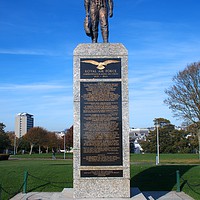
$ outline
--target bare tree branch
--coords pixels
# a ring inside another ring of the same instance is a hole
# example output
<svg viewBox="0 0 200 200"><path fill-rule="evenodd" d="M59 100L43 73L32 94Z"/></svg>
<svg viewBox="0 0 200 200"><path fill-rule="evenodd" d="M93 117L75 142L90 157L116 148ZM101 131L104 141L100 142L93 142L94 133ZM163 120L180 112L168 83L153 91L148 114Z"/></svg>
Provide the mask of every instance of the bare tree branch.
<svg viewBox="0 0 200 200"><path fill-rule="evenodd" d="M174 85L170 87L171 88L165 90L165 92L168 96L168 98L164 100L164 103L169 106L169 107L172 111L173 112L175 117L181 118L191 123L195 123L199 121L200 121L200 62L196 63L192 63L192 64L187 66L184 70L177 73L173 78Z"/></svg>

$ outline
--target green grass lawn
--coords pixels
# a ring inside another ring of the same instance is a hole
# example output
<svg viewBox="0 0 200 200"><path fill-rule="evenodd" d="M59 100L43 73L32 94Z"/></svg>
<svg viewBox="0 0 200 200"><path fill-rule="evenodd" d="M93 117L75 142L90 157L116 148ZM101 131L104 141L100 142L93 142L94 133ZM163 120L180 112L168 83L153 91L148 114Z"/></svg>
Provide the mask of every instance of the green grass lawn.
<svg viewBox="0 0 200 200"><path fill-rule="evenodd" d="M47 191L51 192L56 191L62 191L66 187L72 187L72 175L73 173L72 160L10 160L6 161L0 161L0 182L2 185L3 189L2 193L3 199L7 200L8 199L20 190L22 191L21 187L23 183L24 172L28 170L28 179L27 190L28 192L35 191Z"/></svg>
<svg viewBox="0 0 200 200"><path fill-rule="evenodd" d="M2 199L7 200L16 193L18 193L23 182L24 171L28 171L29 174L28 179L28 186L27 191L47 191L51 192L56 191L62 191L63 188L68 187L73 187L72 178L73 171L72 164L72 155L68 155L65 157L70 159L63 160L63 154L56 155L57 159L52 161L51 154L41 154L39 155L35 154L31 156L27 155L22 156L18 155L7 161L0 161L0 184L2 184ZM161 155L160 158L161 165L155 167L155 155L151 154L138 155L136 154L131 154L131 187L139 187L141 191L165 190L169 191L172 190L176 190L176 170L180 170L181 180L181 189L195 199L200 199L200 163L197 155L189 154L177 154Z"/></svg>
<svg viewBox="0 0 200 200"><path fill-rule="evenodd" d="M177 189L176 182L176 171L179 170L181 179L180 180L181 191L183 191L194 198L195 199L200 199L200 165L162 165L158 166L146 165L136 165L132 164L131 167L131 186L133 187L137 187L142 191L168 191L175 190Z"/></svg>
<svg viewBox="0 0 200 200"><path fill-rule="evenodd" d="M200 160L198 158L198 154L160 154L160 163L163 164L200 164ZM147 163L154 164L156 161L156 154L131 154L131 162L136 163L134 164L141 163Z"/></svg>

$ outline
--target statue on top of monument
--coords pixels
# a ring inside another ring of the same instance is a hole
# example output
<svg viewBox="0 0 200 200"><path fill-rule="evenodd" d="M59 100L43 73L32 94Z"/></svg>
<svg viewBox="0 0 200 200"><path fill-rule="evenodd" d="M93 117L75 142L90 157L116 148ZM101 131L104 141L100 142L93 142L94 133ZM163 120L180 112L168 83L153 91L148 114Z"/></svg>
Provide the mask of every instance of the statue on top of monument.
<svg viewBox="0 0 200 200"><path fill-rule="evenodd" d="M84 26L86 34L92 38L92 43L97 43L98 35L98 30L99 20L100 22L101 32L102 34L103 42L106 43L108 42L108 37L109 33L108 26L108 14L110 18L111 17L113 16L113 0L84 0L84 4L86 13L86 17L85 19Z"/></svg>

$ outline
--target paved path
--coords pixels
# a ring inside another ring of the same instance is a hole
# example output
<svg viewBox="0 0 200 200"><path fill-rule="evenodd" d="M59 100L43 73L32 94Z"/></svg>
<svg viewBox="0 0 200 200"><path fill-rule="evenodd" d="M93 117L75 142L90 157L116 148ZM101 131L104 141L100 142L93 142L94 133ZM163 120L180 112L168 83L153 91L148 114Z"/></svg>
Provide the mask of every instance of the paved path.
<svg viewBox="0 0 200 200"><path fill-rule="evenodd" d="M174 191L166 192L168 191L148 191L142 192L137 188L131 188L131 198L84 198L84 200L194 200L183 192L178 192L178 193ZM73 189L71 188L66 188L61 192L32 192L25 194L20 193L18 194L10 200L79 200L73 198Z"/></svg>

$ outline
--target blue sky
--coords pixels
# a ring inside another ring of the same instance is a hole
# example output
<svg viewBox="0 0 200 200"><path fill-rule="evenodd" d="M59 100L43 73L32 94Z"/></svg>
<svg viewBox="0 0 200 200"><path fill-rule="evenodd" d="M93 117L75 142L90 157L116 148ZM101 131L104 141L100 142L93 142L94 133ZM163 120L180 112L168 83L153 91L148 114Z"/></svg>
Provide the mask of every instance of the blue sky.
<svg viewBox="0 0 200 200"><path fill-rule="evenodd" d="M90 38L85 35L83 27L83 23L85 15L83 0L70 1L68 0L0 0L0 103L1 107L0 112L0 121L6 125L6 131L10 131L14 130L14 123L15 115L20 112L27 112L33 114L35 119L35 126L40 126L52 131L60 131L70 127L73 123L73 50L80 43L90 43ZM123 43L128 50L129 54L129 89L130 127L148 127L153 126L153 119L157 117L161 117L169 119L174 125L180 125L182 121L174 119L173 115L163 101L166 97L164 90L172 84L172 78L179 70L183 70L189 63L200 61L200 0L114 0L114 16L109 20L110 26L110 43ZM98 42L102 42L101 35Z"/></svg>

